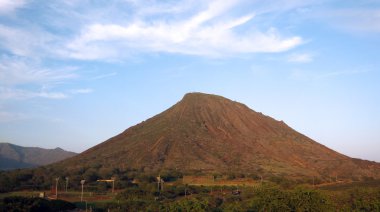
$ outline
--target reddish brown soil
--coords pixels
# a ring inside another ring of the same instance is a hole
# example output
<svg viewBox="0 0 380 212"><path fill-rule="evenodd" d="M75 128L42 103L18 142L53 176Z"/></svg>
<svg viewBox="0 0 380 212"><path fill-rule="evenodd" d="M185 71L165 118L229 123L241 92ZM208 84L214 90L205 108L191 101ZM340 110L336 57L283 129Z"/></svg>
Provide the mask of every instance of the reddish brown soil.
<svg viewBox="0 0 380 212"><path fill-rule="evenodd" d="M254 111L243 104L218 96L199 93L191 93L185 95L182 100L167 110L82 153L82 154L60 163L66 167L75 167L81 164L87 165L96 164L113 167L124 168L128 167L148 171L156 171L168 169L191 173L195 172L214 173L238 173L262 175L274 175L292 178L308 178L317 177L326 179L332 177L345 178L380 177L380 167L378 163L355 159L346 156L332 150L295 131L283 122Z"/></svg>

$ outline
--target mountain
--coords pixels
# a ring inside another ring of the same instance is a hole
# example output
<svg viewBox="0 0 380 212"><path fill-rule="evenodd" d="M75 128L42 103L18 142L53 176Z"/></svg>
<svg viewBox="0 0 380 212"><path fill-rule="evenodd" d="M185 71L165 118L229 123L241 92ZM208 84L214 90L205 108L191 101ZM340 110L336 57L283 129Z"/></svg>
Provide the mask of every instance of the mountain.
<svg viewBox="0 0 380 212"><path fill-rule="evenodd" d="M22 168L28 168L33 167L50 164L76 155L76 153L66 151L60 148L50 149L46 149L35 147L24 147L8 143L0 143L0 170L6 170Z"/></svg>
<svg viewBox="0 0 380 212"><path fill-rule="evenodd" d="M235 102L220 96L200 93L190 93L185 95L181 101L165 111L143 122L100 144L95 146L76 156L61 162L61 166L74 168L87 167L116 167L121 169L130 168L152 172L158 172L164 170L175 170L185 173L250 173L265 176L277 176L293 178L316 177L323 179L328 179L332 177L361 179L365 177L380 178L380 164L378 163L351 158L330 149L297 132L282 121L278 121L270 117L254 111L243 104Z"/></svg>

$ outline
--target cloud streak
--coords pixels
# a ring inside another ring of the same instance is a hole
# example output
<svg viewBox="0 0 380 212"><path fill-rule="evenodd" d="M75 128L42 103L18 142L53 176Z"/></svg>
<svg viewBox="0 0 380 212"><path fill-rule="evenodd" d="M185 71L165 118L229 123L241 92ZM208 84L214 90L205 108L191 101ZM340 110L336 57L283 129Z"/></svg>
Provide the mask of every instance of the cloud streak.
<svg viewBox="0 0 380 212"><path fill-rule="evenodd" d="M280 52L288 50L302 44L303 40L300 36L282 36L276 28L270 28L265 31L262 31L249 24L255 17L253 13L235 17L225 17L224 13L234 7L237 1L229 1L225 2L215 1L211 1L211 3L204 8L184 17L169 19L158 19L151 21L145 17L139 17L127 24L109 24L95 23L87 25L82 31L80 35L67 44L68 55L73 58L87 60L108 59L140 52L162 52L206 56L228 56L247 53ZM246 30L241 31L242 25Z"/></svg>
<svg viewBox="0 0 380 212"><path fill-rule="evenodd" d="M70 93L73 94L85 94L92 93L93 91L92 89L86 88L84 89L76 89L70 90Z"/></svg>
<svg viewBox="0 0 380 212"><path fill-rule="evenodd" d="M73 71L76 71L77 67L60 67L55 69L42 67L43 65L33 59L28 59L24 57L8 56L4 56L0 58L0 99L4 101L15 100L24 100L34 98L57 99L64 99L69 97L68 93L73 94L90 92L87 90L77 90L76 92L72 92L50 91L55 85L80 77ZM36 87L41 89L36 89Z"/></svg>
<svg viewBox="0 0 380 212"><path fill-rule="evenodd" d="M8 26L0 23L0 47L8 53L14 55L32 58L36 58L55 57L59 55L59 44L63 40L57 35L55 35L43 29L38 26L33 26L33 24L26 26L19 27L12 26Z"/></svg>
<svg viewBox="0 0 380 212"><path fill-rule="evenodd" d="M42 91L33 91L22 89L6 87L0 87L0 99L3 100L22 100L34 98L38 98L57 99L64 99L68 97L67 95L61 92L53 92L41 90Z"/></svg>
<svg viewBox="0 0 380 212"><path fill-rule="evenodd" d="M73 72L77 68L73 67L61 67L55 70L43 67L39 62L22 57L16 57L4 56L0 58L0 83L3 85L9 85L36 84L55 83L70 79L76 78L79 76Z"/></svg>
<svg viewBox="0 0 380 212"><path fill-rule="evenodd" d="M306 53L292 53L294 54L290 54L287 58L288 63L289 62L296 63L308 63L313 61L313 59L314 59L312 54Z"/></svg>

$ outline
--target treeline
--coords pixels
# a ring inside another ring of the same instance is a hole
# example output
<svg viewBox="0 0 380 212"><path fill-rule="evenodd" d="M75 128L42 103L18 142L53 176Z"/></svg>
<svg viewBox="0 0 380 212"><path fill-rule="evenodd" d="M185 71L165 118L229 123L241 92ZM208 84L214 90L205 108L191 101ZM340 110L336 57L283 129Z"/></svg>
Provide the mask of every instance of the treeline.
<svg viewBox="0 0 380 212"><path fill-rule="evenodd" d="M96 203L93 208L98 211L106 211L110 209L114 211L216 211L318 211L380 211L380 189L353 189L336 193L329 191L323 191L305 187L297 187L293 189L285 189L277 185L270 183L265 183L255 187L246 187L240 188L236 187L218 186L211 187L179 185L175 186L167 186L164 191L158 192L156 187L150 184L128 188L118 194L113 201Z"/></svg>
<svg viewBox="0 0 380 212"><path fill-rule="evenodd" d="M95 164L89 167L70 168L61 167L47 166L30 169L24 169L9 171L0 171L0 192L6 192L18 190L49 190L53 185L55 188L56 180L59 177L58 186L59 190L62 190L66 188L66 182L69 190L79 190L81 185L80 181L85 179L86 185L96 189L102 189L104 190L110 187L110 184L100 184L95 181L102 179L115 179L115 187L119 189L127 188L133 182L150 183L155 182L158 175L166 182L172 182L182 178L184 174L176 170L164 170L160 172L153 173L135 169L122 169L109 167L105 167ZM263 179L266 181L274 182L286 188L291 188L295 185L302 184L317 184L321 182L319 179L303 179L291 180L287 178L274 175L263 175L256 174L219 173L212 176L216 179L222 179L231 180L238 178L253 179L251 180L260 181ZM191 173L192 176L203 175L200 171L199 173Z"/></svg>
<svg viewBox="0 0 380 212"><path fill-rule="evenodd" d="M146 173L140 170L111 168L95 166L67 170L63 167L48 166L31 169L25 169L6 172L0 172L0 192L6 192L18 190L49 190L56 183L55 179L59 177L58 190L64 190L68 181L68 190L80 190L80 183L82 179L86 180L85 187L86 191L105 191L110 189L111 183L96 183L97 179L116 179L115 187L122 190L113 201L97 203L95 209L100 211L110 209L118 211L338 211L380 211L380 182L367 178L367 187L365 182L356 188L349 187L344 189L334 188L324 191L311 188L310 178L304 181L310 186L298 187L303 181L294 181L276 176L266 176L264 182L255 187L199 186L182 185L180 180L169 186L169 182L174 182L183 177L182 173L173 170L169 170L158 173ZM36 199L32 200L22 199L7 202L3 198L1 208L34 204L45 205L49 203ZM244 174L229 174L226 179L243 178L252 178L259 182L262 176ZM159 191L157 185L156 177L159 173L166 183L164 189ZM213 177L220 177L223 175L216 175Z"/></svg>
<svg viewBox="0 0 380 212"><path fill-rule="evenodd" d="M69 190L75 190L80 189L80 181L85 180L87 186L98 186L100 190L103 186L109 187L109 185L96 183L97 179L107 179L114 178L118 189L127 188L135 180L147 183L154 182L157 178L151 173L145 173L138 170L130 169L121 171L119 168L106 168L98 166L90 167L86 167L75 169L67 169L60 167L45 166L31 169L23 169L8 171L0 171L0 192L5 192L21 190L47 190L56 185L56 179L59 178L58 185L59 190L65 189L67 180ZM183 176L177 172L166 171L161 174L165 181L173 181Z"/></svg>
<svg viewBox="0 0 380 212"><path fill-rule="evenodd" d="M192 186L180 184L164 186L163 190L158 189L157 182L133 184L128 186L116 195L114 199L108 201L92 202L88 202L88 208L91 207L95 211L132 211L245 211L380 211L380 191L379 187L375 188L353 188L342 190L320 190L305 186L297 186L291 189L287 189L273 183L269 183L265 182L254 187L214 186ZM54 211L71 210L74 206L85 208L83 204L74 203L75 205L62 201L50 201L39 198L11 197L6 197L0 201L0 211Z"/></svg>

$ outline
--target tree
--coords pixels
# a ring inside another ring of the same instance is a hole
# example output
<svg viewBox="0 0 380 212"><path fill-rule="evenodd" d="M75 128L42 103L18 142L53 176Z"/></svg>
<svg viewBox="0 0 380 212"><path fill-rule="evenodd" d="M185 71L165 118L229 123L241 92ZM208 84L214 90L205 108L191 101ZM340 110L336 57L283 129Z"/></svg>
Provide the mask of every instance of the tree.
<svg viewBox="0 0 380 212"><path fill-rule="evenodd" d="M333 210L332 204L330 203L329 199L320 192L319 191L305 188L297 188L291 193L290 208L294 211L329 211Z"/></svg>
<svg viewBox="0 0 380 212"><path fill-rule="evenodd" d="M282 191L279 187L270 185L264 185L255 189L254 195L248 202L248 210L257 211L291 211L291 208L289 206L289 198L288 193Z"/></svg>

